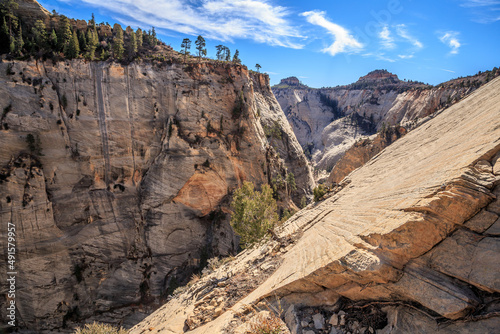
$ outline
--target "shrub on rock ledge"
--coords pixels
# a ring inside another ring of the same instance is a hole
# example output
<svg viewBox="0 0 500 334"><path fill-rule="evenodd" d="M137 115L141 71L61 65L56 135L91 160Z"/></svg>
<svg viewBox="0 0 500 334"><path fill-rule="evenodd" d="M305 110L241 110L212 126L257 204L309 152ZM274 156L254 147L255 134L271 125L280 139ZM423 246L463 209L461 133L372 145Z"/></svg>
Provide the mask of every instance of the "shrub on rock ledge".
<svg viewBox="0 0 500 334"><path fill-rule="evenodd" d="M241 237L240 244L242 248L246 248L261 240L267 233L268 229L273 229L279 220L277 212L277 204L273 197L273 192L269 185L263 185L261 191L255 190L252 182L244 182L243 186L236 190L233 196L232 206L233 212L231 219L231 224L237 234Z"/></svg>

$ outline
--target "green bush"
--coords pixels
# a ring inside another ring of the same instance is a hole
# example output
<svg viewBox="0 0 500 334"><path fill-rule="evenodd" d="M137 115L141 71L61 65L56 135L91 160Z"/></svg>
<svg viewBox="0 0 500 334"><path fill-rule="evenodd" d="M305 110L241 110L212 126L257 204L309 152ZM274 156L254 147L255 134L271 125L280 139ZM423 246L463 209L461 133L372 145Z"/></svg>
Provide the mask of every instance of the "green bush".
<svg viewBox="0 0 500 334"><path fill-rule="evenodd" d="M279 122L275 120L274 120L271 126L265 125L263 125L264 132L267 138L274 138L280 140L282 139L283 135L283 131L281 126Z"/></svg>
<svg viewBox="0 0 500 334"><path fill-rule="evenodd" d="M277 205L273 197L273 192L269 185L263 185L261 192L254 190L254 184L250 182L244 182L243 186L234 192L232 204L233 213L231 219L231 224L237 234L241 237L240 244L242 248L247 248L259 241L267 234L268 229L273 229L278 222Z"/></svg>
<svg viewBox="0 0 500 334"><path fill-rule="evenodd" d="M97 323L95 322L91 324L87 324L82 328L77 328L74 333L75 334L126 334L129 332L121 327L119 328L107 324Z"/></svg>
<svg viewBox="0 0 500 334"><path fill-rule="evenodd" d="M317 202L325 195L328 190L327 187L321 184L318 185L318 186L313 189L314 201Z"/></svg>
<svg viewBox="0 0 500 334"><path fill-rule="evenodd" d="M302 196L300 204L300 209L302 209L307 206L307 200L306 196Z"/></svg>

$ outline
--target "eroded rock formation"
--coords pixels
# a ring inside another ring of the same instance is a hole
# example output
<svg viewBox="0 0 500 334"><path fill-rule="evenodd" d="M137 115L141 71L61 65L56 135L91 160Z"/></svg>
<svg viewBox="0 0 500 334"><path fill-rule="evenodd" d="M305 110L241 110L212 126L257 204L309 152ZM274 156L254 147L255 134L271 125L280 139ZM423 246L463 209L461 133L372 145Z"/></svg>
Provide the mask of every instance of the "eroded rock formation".
<svg viewBox="0 0 500 334"><path fill-rule="evenodd" d="M350 332L405 333L418 331L424 333L494 333L500 325L500 305L498 301L500 269L496 263L500 254L499 226L500 222L500 94L499 77L392 144L344 180L341 190L316 205L310 205L289 219L273 239L254 249L247 250L214 272L191 284L179 295L132 329L132 333L244 333L257 312L265 309L278 311L292 333L345 333ZM236 285L240 294L231 293Z"/></svg>
<svg viewBox="0 0 500 334"><path fill-rule="evenodd" d="M306 86L294 79L288 78L278 85L273 86L273 91L305 152L309 155L313 165L319 169L330 171L349 148L359 140L363 139L390 125L400 125L411 128L414 122L454 103L469 94L482 84L500 74L500 71L483 73L471 77L456 79L433 87L417 82L399 80L397 76L384 70L376 70L361 78L353 84L328 88L315 89Z"/></svg>
<svg viewBox="0 0 500 334"><path fill-rule="evenodd" d="M0 104L2 108L0 138L0 192L1 248L5 249L7 222L15 223L17 231L17 307L19 327L36 330L63 330L82 320L99 320L129 325L137 322L195 270L206 263L207 256L224 256L233 253L238 243L229 224L228 210L232 191L245 180L261 185L274 176L294 172L298 189L290 194L296 199L309 195L313 184L311 173L300 147L271 91L266 75L249 74L244 66L210 63L173 64L165 62L135 63L125 66L113 63L74 61L53 62L0 62ZM282 123L282 139L268 143L261 124ZM6 289L4 252L0 266L2 292ZM0 315L4 318L6 297L3 293Z"/></svg>

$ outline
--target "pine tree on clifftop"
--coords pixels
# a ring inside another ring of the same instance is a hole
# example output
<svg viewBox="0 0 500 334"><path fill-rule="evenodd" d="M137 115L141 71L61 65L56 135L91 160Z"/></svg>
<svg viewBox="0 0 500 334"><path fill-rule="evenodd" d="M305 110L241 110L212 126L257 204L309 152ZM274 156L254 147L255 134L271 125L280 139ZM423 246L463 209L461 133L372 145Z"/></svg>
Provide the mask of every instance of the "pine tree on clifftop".
<svg viewBox="0 0 500 334"><path fill-rule="evenodd" d="M93 60L95 57L95 52L97 48L98 44L98 37L95 28L93 29L89 29L87 32L87 55L90 60Z"/></svg>
<svg viewBox="0 0 500 334"><path fill-rule="evenodd" d="M35 43L39 49L44 49L47 45L47 34L46 27L43 21L38 19L32 29L32 33L34 38Z"/></svg>
<svg viewBox="0 0 500 334"><path fill-rule="evenodd" d="M1 26L0 29L0 50L3 52L7 52L9 51L10 37L9 31L5 17L3 17L3 21Z"/></svg>
<svg viewBox="0 0 500 334"><path fill-rule="evenodd" d="M133 58L135 55L138 49L137 47L136 34L132 31L130 35L129 39L127 43L127 55L129 58Z"/></svg>
<svg viewBox="0 0 500 334"><path fill-rule="evenodd" d="M113 28L115 35L113 39L113 54L116 59L121 60L123 56L124 51L123 30L119 24L115 24Z"/></svg>
<svg viewBox="0 0 500 334"><path fill-rule="evenodd" d="M239 57L239 51L237 48L236 50L233 57L233 63L237 64L241 64L241 59Z"/></svg>
<svg viewBox="0 0 500 334"><path fill-rule="evenodd" d="M143 45L143 33L141 29L139 27L136 31L136 39L137 47L138 49L142 47Z"/></svg>
<svg viewBox="0 0 500 334"><path fill-rule="evenodd" d="M24 45L24 42L22 34L22 28L20 25L19 29L17 38L16 38L14 43L15 47L14 52L15 54L20 55L22 54L22 50Z"/></svg>
<svg viewBox="0 0 500 334"><path fill-rule="evenodd" d="M79 54L80 50L79 43L77 36L76 30L74 30L65 53L65 56L69 59L77 58Z"/></svg>
<svg viewBox="0 0 500 334"><path fill-rule="evenodd" d="M184 38L181 44L181 52L184 56L184 61L186 60L186 56L190 53L189 52L191 45L191 40L187 38Z"/></svg>
<svg viewBox="0 0 500 334"><path fill-rule="evenodd" d="M198 53L199 61L200 61L202 56L206 56L207 53L206 48L206 43L204 38L203 38L200 34L195 42Z"/></svg>
<svg viewBox="0 0 500 334"><path fill-rule="evenodd" d="M60 20L57 39L58 43L58 51L62 51L66 54L69 43L72 37L72 33L69 19L67 17L63 16L62 16Z"/></svg>

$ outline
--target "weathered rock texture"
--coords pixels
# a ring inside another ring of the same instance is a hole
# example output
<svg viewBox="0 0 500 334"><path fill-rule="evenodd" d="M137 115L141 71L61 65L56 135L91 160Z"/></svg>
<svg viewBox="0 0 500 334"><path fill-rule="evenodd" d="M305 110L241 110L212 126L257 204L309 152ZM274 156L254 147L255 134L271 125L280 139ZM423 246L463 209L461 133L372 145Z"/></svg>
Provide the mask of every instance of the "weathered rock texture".
<svg viewBox="0 0 500 334"><path fill-rule="evenodd" d="M500 305L498 301L500 268L497 264L500 253L499 224L500 204L500 175L494 173L497 168L500 149L500 79L499 77L397 141L350 175L343 183L343 189L316 205L310 205L288 220L274 240L252 250L247 250L230 263L190 286L182 293L134 328L131 333L145 333L152 331L162 333L240 333L253 309L262 309L275 298L279 296L284 318L292 333L320 333L321 316L304 328L297 310L303 307L331 307L330 312L338 312L335 305L346 300L386 305L384 328L371 328L379 333L437 332L492 333L500 326ZM329 325L333 333L347 332L346 315L339 312ZM241 293L236 299L229 288L235 285Z"/></svg>
<svg viewBox="0 0 500 334"><path fill-rule="evenodd" d="M355 169L361 167L373 157L382 151L383 149L391 144L405 134L408 131L402 127L396 126L394 127L389 127L385 130L368 138L359 140L352 146L351 146L334 166L328 178L328 183L332 184L334 183L338 184Z"/></svg>
<svg viewBox="0 0 500 334"><path fill-rule="evenodd" d="M17 231L17 307L19 326L37 331L61 329L82 319L118 322L129 325L140 320L140 312L146 312L174 289L179 282L206 261L206 256L229 255L237 246L227 214L233 190L246 180L262 185L273 175L295 173L298 189L291 195L296 198L309 195L313 184L311 173L300 147L270 90L267 76L247 73L246 67L211 63L194 64L134 63L124 67L115 63L74 61L61 62L0 62L0 104L2 108L0 138L0 194L1 248L6 250L7 222L15 223ZM261 125L274 120L283 125L284 138L269 145ZM0 315L5 320L6 263L4 251L0 262L2 301Z"/></svg>
<svg viewBox="0 0 500 334"><path fill-rule="evenodd" d="M433 87L418 82L402 81L395 75L383 70L375 70L351 85L317 89L307 87L290 78L285 79L282 83L273 87L273 91L288 119L299 142L307 153L309 152L314 166L320 169L330 171L349 148L359 139L363 139L388 125L399 125L408 126L417 119L428 116L438 110L454 103L469 94L482 84L498 75L500 71L487 72L471 77L456 79Z"/></svg>

